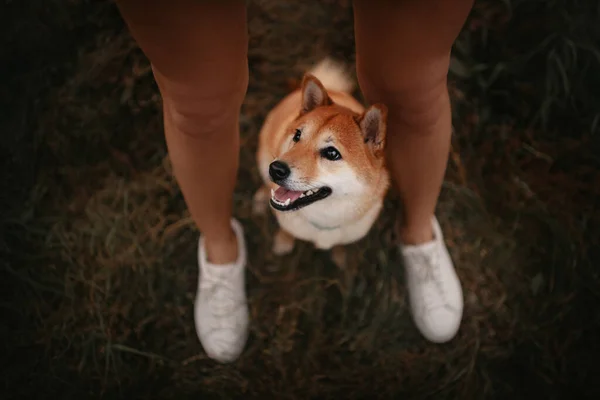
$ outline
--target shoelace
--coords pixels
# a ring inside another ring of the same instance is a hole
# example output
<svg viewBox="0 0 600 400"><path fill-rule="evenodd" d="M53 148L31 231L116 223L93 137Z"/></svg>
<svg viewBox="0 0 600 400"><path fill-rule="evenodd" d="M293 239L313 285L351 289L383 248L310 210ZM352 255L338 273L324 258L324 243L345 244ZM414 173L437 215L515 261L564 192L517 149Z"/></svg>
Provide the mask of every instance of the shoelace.
<svg viewBox="0 0 600 400"><path fill-rule="evenodd" d="M422 286L426 286L432 283L435 285L436 290L435 292L430 288L420 291L423 299L423 304L426 309L430 309L441 306L447 306L446 295L442 282L440 266L440 256L437 248L430 252L421 252L413 254L410 256L415 266L414 271L417 283Z"/></svg>
<svg viewBox="0 0 600 400"><path fill-rule="evenodd" d="M204 277L202 287L199 289L204 292L205 299L210 303L210 309L213 316L221 318L230 316L231 312L235 312L240 295L230 282L238 278L234 276L238 271L232 269L228 274L219 276L208 276Z"/></svg>

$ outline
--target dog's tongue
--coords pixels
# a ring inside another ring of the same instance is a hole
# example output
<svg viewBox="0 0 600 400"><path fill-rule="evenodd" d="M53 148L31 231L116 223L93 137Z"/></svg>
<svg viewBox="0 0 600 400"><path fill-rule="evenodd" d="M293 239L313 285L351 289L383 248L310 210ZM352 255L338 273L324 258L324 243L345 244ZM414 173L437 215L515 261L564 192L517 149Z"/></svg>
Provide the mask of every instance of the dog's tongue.
<svg viewBox="0 0 600 400"><path fill-rule="evenodd" d="M275 196L277 200L283 203L287 201L289 198L290 202L293 202L299 198L302 193L301 191L294 191L281 187L279 187L275 192Z"/></svg>

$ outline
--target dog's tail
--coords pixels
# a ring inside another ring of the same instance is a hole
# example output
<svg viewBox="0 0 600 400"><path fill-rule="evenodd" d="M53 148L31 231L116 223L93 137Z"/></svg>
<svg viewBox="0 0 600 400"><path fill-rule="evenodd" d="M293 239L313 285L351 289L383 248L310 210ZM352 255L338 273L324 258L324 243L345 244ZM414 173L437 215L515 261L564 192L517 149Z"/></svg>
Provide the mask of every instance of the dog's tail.
<svg viewBox="0 0 600 400"><path fill-rule="evenodd" d="M346 66L329 58L324 58L308 72L320 80L324 87L328 90L350 93L355 89L355 82L346 67Z"/></svg>

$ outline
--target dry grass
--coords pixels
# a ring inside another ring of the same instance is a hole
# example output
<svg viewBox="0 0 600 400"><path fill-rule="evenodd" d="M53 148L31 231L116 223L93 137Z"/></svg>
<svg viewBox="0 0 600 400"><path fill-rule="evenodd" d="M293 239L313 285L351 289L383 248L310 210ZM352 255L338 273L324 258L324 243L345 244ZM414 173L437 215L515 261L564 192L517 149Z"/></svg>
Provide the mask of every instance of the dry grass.
<svg viewBox="0 0 600 400"><path fill-rule="evenodd" d="M47 47L56 40L56 53L40 53L21 71L12 70L6 89L22 88L13 103L8 89L2 96L11 114L4 124L35 148L11 145L17 169L6 182L6 194L21 184L20 195L8 195L1 251L6 255L1 265L6 323L1 332L5 350L3 398L47 398L54 393L63 398L281 398L486 398L598 398L594 369L600 346L595 339L600 328L600 279L593 263L599 259L598 212L600 179L593 112L599 93L551 82L578 79L600 71L587 42L596 43L600 37L577 29L578 60L589 64L584 71L568 52L569 62L549 56L551 70L537 69L516 56L532 52L543 57L565 42L518 41L523 21L532 20L531 2L479 2L458 44L452 71L452 95L455 105L455 137L438 213L466 293L464 323L457 338L447 345L431 345L420 337L408 313L402 270L392 245L391 225L398 203L391 195L384 213L369 236L350 248L352 262L345 271L335 268L327 256L302 243L290 256L279 258L269 253L275 220L251 216L251 196L260 183L253 158L258 130L264 115L308 65L329 54L353 63L352 14L345 2L324 2L313 5L262 0L249 4L251 82L242 115L242 167L235 196L235 213L247 228L250 253L248 281L252 320L250 340L239 362L229 366L215 365L202 351L193 328L192 302L196 281L196 232L172 176L162 137L159 98L146 61L125 30L112 4L76 1L63 6L50 2L46 14ZM553 1L546 12L535 12L546 32L561 30L573 42L557 13L562 3ZM24 35L26 24L12 28L31 48L35 34ZM28 186L29 166L34 159L35 182ZM11 13L23 16L24 11L14 4ZM557 65L570 66L557 77ZM22 18L34 27L41 21Z"/></svg>

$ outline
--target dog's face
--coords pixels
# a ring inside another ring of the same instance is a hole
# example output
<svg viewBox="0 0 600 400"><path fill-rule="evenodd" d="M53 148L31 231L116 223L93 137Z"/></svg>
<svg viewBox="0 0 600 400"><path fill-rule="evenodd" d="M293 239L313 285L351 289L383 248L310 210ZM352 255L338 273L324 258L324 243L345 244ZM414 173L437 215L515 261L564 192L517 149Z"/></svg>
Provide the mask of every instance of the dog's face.
<svg viewBox="0 0 600 400"><path fill-rule="evenodd" d="M288 127L285 139L275 160L270 164L269 173L271 180L278 186L277 190L272 191L271 202L272 207L280 211L292 211L306 208L306 211L337 212L343 209L357 209L367 200L377 196L381 197L382 189L387 189L387 177L385 173L384 152L387 110L385 106L377 104L369 108L361 115L333 103L323 86L315 77L307 75L302 82L302 105L298 117Z"/></svg>

